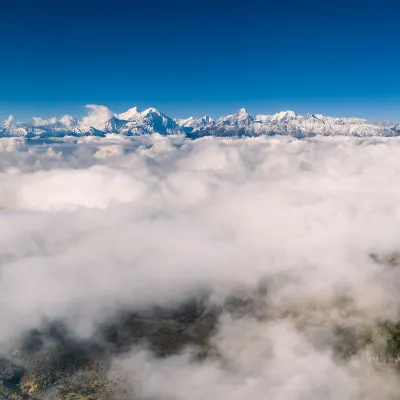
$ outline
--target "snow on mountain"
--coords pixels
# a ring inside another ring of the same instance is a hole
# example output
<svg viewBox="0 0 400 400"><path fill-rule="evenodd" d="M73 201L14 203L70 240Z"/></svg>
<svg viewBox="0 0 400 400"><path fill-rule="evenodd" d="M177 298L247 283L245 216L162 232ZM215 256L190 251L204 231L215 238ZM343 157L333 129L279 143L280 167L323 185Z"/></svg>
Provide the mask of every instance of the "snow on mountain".
<svg viewBox="0 0 400 400"><path fill-rule="evenodd" d="M223 126L238 127L249 126L254 122L254 118L245 110L247 109L241 108L238 113L219 118L216 122L216 126Z"/></svg>
<svg viewBox="0 0 400 400"><path fill-rule="evenodd" d="M140 118L141 111L137 108L139 107L134 107L121 114L114 114L118 119L126 121L130 121L135 120Z"/></svg>
<svg viewBox="0 0 400 400"><path fill-rule="evenodd" d="M359 118L341 118L329 117L319 114L298 115L292 111L284 111L271 115L257 115L253 117L243 108L236 113L215 119L208 116L174 120L154 108L149 108L143 111L135 107L120 114L113 114L106 106L88 105L89 114L79 121L68 115L58 118L43 119L35 116L33 124L13 123L12 116L4 121L4 127L0 129L0 137L16 137L20 136L33 137L60 137L69 135L78 136L103 136L110 133L131 136L156 133L163 135L184 134L193 139L204 136L247 136L270 135L288 135L300 138L318 135L331 136L358 136L362 137L379 136L400 136L400 125L381 122L374 122Z"/></svg>
<svg viewBox="0 0 400 400"><path fill-rule="evenodd" d="M397 136L400 132L394 125L386 125L382 123L378 123L359 118L341 118L327 117L320 114L308 114L304 116L295 114L293 111L286 111L271 115L257 115L255 120L254 129L254 134L276 134L289 135L297 137L306 137L318 135L331 136L343 135L344 136Z"/></svg>
<svg viewBox="0 0 400 400"><path fill-rule="evenodd" d="M163 135L174 134L182 134L183 131L175 121L154 108L149 108L141 112L136 106L121 114L116 114L115 117L122 121L124 126L119 132L123 134L135 134L158 133Z"/></svg>
<svg viewBox="0 0 400 400"><path fill-rule="evenodd" d="M200 130L205 127L214 125L215 121L211 117L207 116L202 116L204 117L198 118L190 117L186 119L180 119L174 121L181 127L181 128Z"/></svg>
<svg viewBox="0 0 400 400"><path fill-rule="evenodd" d="M280 123L285 121L286 122L291 120L296 119L297 116L295 112L289 110L287 111L282 111L272 116L270 120L272 122Z"/></svg>

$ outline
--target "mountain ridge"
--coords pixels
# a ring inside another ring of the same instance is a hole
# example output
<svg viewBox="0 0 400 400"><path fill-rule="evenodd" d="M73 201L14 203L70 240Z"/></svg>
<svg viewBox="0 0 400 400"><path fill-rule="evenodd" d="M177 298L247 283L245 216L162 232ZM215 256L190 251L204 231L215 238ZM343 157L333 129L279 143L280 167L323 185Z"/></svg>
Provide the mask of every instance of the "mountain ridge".
<svg viewBox="0 0 400 400"><path fill-rule="evenodd" d="M346 136L367 137L376 136L387 137L400 136L400 124L370 121L362 118L349 118L331 117L320 114L313 114L299 115L290 110L284 111L274 114L259 114L254 117L243 108L236 113L216 118L205 116L199 118L191 117L184 119L173 119L154 108L149 108L142 111L134 107L120 114L112 113L106 106L88 105L89 115L79 120L67 115L60 118L52 118L47 120L37 117L33 118L34 124L13 123L12 115L4 121L4 127L0 129L0 137L27 137L31 138L73 136L102 136L113 133L128 136L137 136L156 133L163 135L184 135L193 139L205 136L231 137L238 136L284 135L300 138L320 135L325 136Z"/></svg>

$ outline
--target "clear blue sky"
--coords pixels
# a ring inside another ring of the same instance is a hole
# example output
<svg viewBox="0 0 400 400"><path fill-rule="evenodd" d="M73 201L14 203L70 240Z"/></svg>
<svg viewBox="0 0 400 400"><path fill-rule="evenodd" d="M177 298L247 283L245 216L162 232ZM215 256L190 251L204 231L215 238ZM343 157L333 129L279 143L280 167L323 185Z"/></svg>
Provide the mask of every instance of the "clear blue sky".
<svg viewBox="0 0 400 400"><path fill-rule="evenodd" d="M80 116L85 112L84 105L90 103L106 105L117 112L136 105L142 108L153 106L174 117L205 114L216 115L233 112L240 107L247 107L251 113L271 113L284 109L292 109L300 113L310 112L400 121L400 4L383 0L379 1L297 1L293 0L235 1L206 0L198 1L168 1L2 0L0 6L0 47L1 51L0 74L0 119L11 113L20 119L36 116L49 117L67 113Z"/></svg>

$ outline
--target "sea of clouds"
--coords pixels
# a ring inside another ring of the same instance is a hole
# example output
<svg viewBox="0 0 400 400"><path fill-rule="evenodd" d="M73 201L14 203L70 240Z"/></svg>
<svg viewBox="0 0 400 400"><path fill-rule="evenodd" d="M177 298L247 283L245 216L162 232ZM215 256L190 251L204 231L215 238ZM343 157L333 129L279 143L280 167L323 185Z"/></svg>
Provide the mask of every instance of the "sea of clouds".
<svg viewBox="0 0 400 400"><path fill-rule="evenodd" d="M145 136L129 139L110 134L105 138L69 138L44 142L13 138L0 138L0 351L5 351L26 329L39 328L44 320L63 320L78 337L90 338L98 324L120 309L141 310L155 306L176 306L207 291L209 304L222 304L231 296L259 294L257 301L263 315L222 313L210 341L222 357L200 361L192 357L192 349L188 348L174 356L159 358L146 348L136 347L114 360L112 374L134 371L136 375L135 396L151 399L192 400L216 399L245 400L302 400L325 399L344 400L395 399L400 390L398 375L379 372L369 363L351 359L337 359L334 354L337 326L361 330L383 321L399 321L400 269L383 267L370 258L371 254L390 254L400 248L400 139L314 138L300 141L286 137L233 139L205 138L193 141L180 137ZM265 283L267 291L258 291Z"/></svg>

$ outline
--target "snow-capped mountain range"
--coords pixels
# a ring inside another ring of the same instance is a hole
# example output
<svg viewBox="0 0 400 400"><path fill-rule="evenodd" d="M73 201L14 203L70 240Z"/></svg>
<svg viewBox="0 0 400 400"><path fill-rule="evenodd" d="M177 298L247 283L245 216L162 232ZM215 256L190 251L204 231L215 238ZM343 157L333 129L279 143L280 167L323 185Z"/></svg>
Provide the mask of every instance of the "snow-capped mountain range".
<svg viewBox="0 0 400 400"><path fill-rule="evenodd" d="M60 118L53 118L46 120L35 116L33 124L13 123L12 115L4 121L4 127L0 129L0 137L13 137L17 136L36 137L86 136L91 135L102 136L113 133L128 136L133 136L156 133L163 135L185 135L191 138L198 138L204 136L217 136L222 137L272 135L288 135L299 138L319 135L328 136L383 136L387 137L400 136L400 125L386 122L375 122L359 118L339 118L329 117L319 114L298 115L292 111L284 111L271 115L260 115L252 116L243 108L236 113L215 119L205 116L201 118L173 119L152 107L141 112L137 107L132 108L121 114L113 114L106 106L88 105L89 115L79 120L67 115Z"/></svg>

